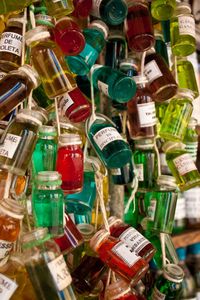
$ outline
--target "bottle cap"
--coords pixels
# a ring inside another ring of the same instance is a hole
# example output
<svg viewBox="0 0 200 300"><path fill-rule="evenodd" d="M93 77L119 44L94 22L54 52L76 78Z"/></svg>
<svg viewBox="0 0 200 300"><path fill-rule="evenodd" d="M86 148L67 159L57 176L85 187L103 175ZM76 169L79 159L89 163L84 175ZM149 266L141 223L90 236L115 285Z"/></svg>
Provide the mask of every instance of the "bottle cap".
<svg viewBox="0 0 200 300"><path fill-rule="evenodd" d="M164 186L168 186L170 187L177 188L177 186L176 181L174 177L169 175L160 175L157 180L157 184L161 186L163 185Z"/></svg>
<svg viewBox="0 0 200 300"><path fill-rule="evenodd" d="M40 115L43 119L42 123L47 123L48 121L48 114L47 110L39 106L35 106L31 108L33 109L32 110Z"/></svg>
<svg viewBox="0 0 200 300"><path fill-rule="evenodd" d="M194 100L194 92L192 90L181 88L179 88L177 92L176 97L177 98L181 97L188 98L191 100Z"/></svg>
<svg viewBox="0 0 200 300"><path fill-rule="evenodd" d="M176 149L184 149L186 145L182 143L178 142L176 142L168 141L167 143L166 141L162 147L162 149L164 152L168 152L169 150Z"/></svg>
<svg viewBox="0 0 200 300"><path fill-rule="evenodd" d="M134 80L136 84L143 84L148 82L148 80L146 76L145 76L137 75L139 76L134 76L132 77Z"/></svg>
<svg viewBox="0 0 200 300"><path fill-rule="evenodd" d="M192 128L197 126L198 122L197 119L192 117L192 119L191 117L188 125L188 128Z"/></svg>
<svg viewBox="0 0 200 300"><path fill-rule="evenodd" d="M114 225L120 223L118 224L123 223L123 221L115 216L112 216L108 218L108 222L109 226L110 227Z"/></svg>
<svg viewBox="0 0 200 300"><path fill-rule="evenodd" d="M78 229L81 233L84 238L84 240L89 241L94 234L95 233L95 229L93 225L85 223L80 223L82 224L77 224L77 227Z"/></svg>
<svg viewBox="0 0 200 300"><path fill-rule="evenodd" d="M42 136L50 136L54 137L57 136L57 132L55 127L54 126L50 126L45 125L41 126L39 128L39 135Z"/></svg>
<svg viewBox="0 0 200 300"><path fill-rule="evenodd" d="M131 292L131 288L130 283L127 282L123 279L118 279L117 281L108 285L105 291L105 299L113 300L115 299L119 299L128 293ZM131 299L133 298L132 296Z"/></svg>
<svg viewBox="0 0 200 300"><path fill-rule="evenodd" d="M135 140L135 148L138 149L152 149L154 146L154 140L152 139L142 139L138 140Z"/></svg>
<svg viewBox="0 0 200 300"><path fill-rule="evenodd" d="M45 117L44 112L37 110L33 108L34 109L20 109L18 115L17 113L16 119L24 119L28 121L31 121L35 123L39 126L41 126L44 122L47 115L47 112ZM43 110L45 111L44 108Z"/></svg>
<svg viewBox="0 0 200 300"><path fill-rule="evenodd" d="M63 133L65 134L61 134L59 137L59 145L63 146L66 145L78 145L82 144L82 142L80 136L77 134L73 134Z"/></svg>
<svg viewBox="0 0 200 300"><path fill-rule="evenodd" d="M28 243L35 240L39 240L45 237L48 233L48 229L46 228L39 228L35 229L30 232L23 234L21 238L23 244L24 243Z"/></svg>
<svg viewBox="0 0 200 300"><path fill-rule="evenodd" d="M33 85L33 89L35 89L39 86L41 82L40 83L40 78L38 74L30 65L26 64L18 68L18 70L24 72L29 78L32 81Z"/></svg>
<svg viewBox="0 0 200 300"><path fill-rule="evenodd" d="M16 219L23 219L25 211L23 206L21 205L15 200L8 198L7 199L3 199L0 204L0 210L6 214Z"/></svg>
<svg viewBox="0 0 200 300"><path fill-rule="evenodd" d="M138 63L139 63L137 59L135 58L130 58L132 57L125 59L120 62L120 70L127 70L131 68L136 69L134 70L138 71Z"/></svg>
<svg viewBox="0 0 200 300"><path fill-rule="evenodd" d="M38 41L46 38L50 38L50 33L47 29L47 27L43 26L38 26L26 32L25 37L25 39L27 46L30 46L32 42Z"/></svg>
<svg viewBox="0 0 200 300"><path fill-rule="evenodd" d="M88 28L95 28L100 29L104 36L104 39L107 39L109 31L109 30L108 26L102 21L100 20L97 20L93 21L93 22L89 24Z"/></svg>
<svg viewBox="0 0 200 300"><path fill-rule="evenodd" d="M97 232L96 233L91 239L90 242L90 247L96 252L98 249L102 241L108 237L110 235L109 232L104 229L102 229Z"/></svg>
<svg viewBox="0 0 200 300"><path fill-rule="evenodd" d="M189 3L183 2L177 2L176 4L175 13L182 9L186 9L188 13L191 13L191 5Z"/></svg>
<svg viewBox="0 0 200 300"><path fill-rule="evenodd" d="M177 265L173 264L168 264L163 267L163 276L170 281L177 283L178 283L182 282L184 275L184 273L181 267Z"/></svg>
<svg viewBox="0 0 200 300"><path fill-rule="evenodd" d="M36 181L40 181L44 182L49 181L61 181L61 174L56 171L42 171L38 172L38 173L36 177Z"/></svg>

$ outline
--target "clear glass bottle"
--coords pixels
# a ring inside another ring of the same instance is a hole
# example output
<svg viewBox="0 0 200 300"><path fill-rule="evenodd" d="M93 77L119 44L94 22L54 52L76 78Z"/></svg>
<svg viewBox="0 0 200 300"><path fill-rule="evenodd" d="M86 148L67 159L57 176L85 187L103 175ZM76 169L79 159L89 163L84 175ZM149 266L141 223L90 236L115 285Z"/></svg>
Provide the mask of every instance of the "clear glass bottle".
<svg viewBox="0 0 200 300"><path fill-rule="evenodd" d="M172 54L175 56L187 56L191 54L195 51L196 51L195 28L195 22L194 17L191 13L191 5L185 2L181 3L182 2L178 3L177 3L173 16L170 21L170 35Z"/></svg>
<svg viewBox="0 0 200 300"><path fill-rule="evenodd" d="M174 10L176 6L176 0L167 0L169 1L161 0L152 0L151 7L151 13L154 19L155 18L156 20L163 21L168 20L172 17Z"/></svg>
<svg viewBox="0 0 200 300"><path fill-rule="evenodd" d="M49 231L52 235L58 235L63 233L64 221L64 197L63 192L60 186L62 182L61 180L61 176L58 172L52 171L43 171L39 172L34 181L34 187L32 193L32 205L34 218L34 222L36 227L47 227Z"/></svg>
<svg viewBox="0 0 200 300"><path fill-rule="evenodd" d="M127 14L127 8L126 1L122 0L110 0L112 1L103 0L97 1L99 0L93 0L92 3L92 9L90 13L93 16L101 19L106 23L110 25L116 25L121 24L124 20Z"/></svg>
<svg viewBox="0 0 200 300"><path fill-rule="evenodd" d="M193 106L192 102L193 98L192 94L190 90L180 89L179 89L176 96L171 99L163 119L160 129L159 134L161 137L172 141L179 142L183 141L190 119L193 110Z"/></svg>
<svg viewBox="0 0 200 300"><path fill-rule="evenodd" d="M44 1L48 11L49 15L51 15L57 18L64 17L62 16L68 15L72 13L74 9L73 2L72 0L46 0Z"/></svg>
<svg viewBox="0 0 200 300"><path fill-rule="evenodd" d="M148 88L146 87L147 79L145 76L133 76L137 86L136 94L132 100L127 103L128 126L128 128L131 139L137 139L152 138L156 136L156 113L155 104L153 100L150 92Z"/></svg>
<svg viewBox="0 0 200 300"><path fill-rule="evenodd" d="M38 139L32 157L33 174L36 174L41 171L54 171L56 166L57 148L57 140L56 142L57 133L56 128L52 126L48 126L44 125L39 128Z"/></svg>
<svg viewBox="0 0 200 300"><path fill-rule="evenodd" d="M142 52L147 50L153 46L155 41L153 31L153 27L150 12L148 6L148 2L145 0L139 0L135 1L131 0L127 0L128 12L127 18L125 22L125 28L126 34L128 41L129 48L134 51Z"/></svg>
<svg viewBox="0 0 200 300"><path fill-rule="evenodd" d="M5 75L1 81L0 98L0 119L2 119L6 116L17 106L21 103L28 97L32 90L38 87L40 81L38 75L31 66L27 65L22 65L24 66L20 67L16 70L9 72L6 76Z"/></svg>
<svg viewBox="0 0 200 300"><path fill-rule="evenodd" d="M55 241L51 240L47 228L38 228L22 236L23 250L23 258L27 272L38 299L39 300L61 300L59 299L68 300L76 300L76 297L71 286L72 279L71 277L64 259Z"/></svg>
<svg viewBox="0 0 200 300"><path fill-rule="evenodd" d="M187 152L191 155L194 161L196 162L197 158L198 142L198 136L196 128L198 123L197 119L193 118L191 118L188 125L187 130L186 128L186 133L184 137L183 142L186 146L185 148Z"/></svg>
<svg viewBox="0 0 200 300"><path fill-rule="evenodd" d="M200 204L200 188L198 187L194 188L193 188L185 192L184 191L184 195L186 203L186 212L187 228L194 229L198 229L200 225L200 212L198 208Z"/></svg>
<svg viewBox="0 0 200 300"><path fill-rule="evenodd" d="M26 109L21 109L14 119L10 122L8 126L4 132L1 139L2 143L0 146L0 168L8 171L14 174L19 175L24 175L29 165L37 140L37 135L38 129L43 123L47 121L47 115L45 111L32 110Z"/></svg>
<svg viewBox="0 0 200 300"><path fill-rule="evenodd" d="M45 92L50 99L52 99L76 87L76 82L72 75L69 71L64 60L64 57L61 51L56 45L50 38L50 33L45 26L39 26L35 28L28 31L25 35L26 44L30 47L31 51L30 55L32 63L39 75L44 88Z"/></svg>
<svg viewBox="0 0 200 300"><path fill-rule="evenodd" d="M88 27L89 28L84 29L83 32L85 39L86 44L82 52L80 53L76 56L66 56L66 58L65 59L71 71L76 74L83 76L89 73L89 72L91 68L95 63L100 53L103 49L106 43L106 41L108 34L108 28L106 24L102 21L100 20L96 20L91 23Z"/></svg>
<svg viewBox="0 0 200 300"><path fill-rule="evenodd" d="M181 143L170 142L166 142L163 146L163 149L166 154L166 159L169 167L172 173L176 180L176 182L181 192L192 188L193 187L198 186L200 183L200 175L194 162L192 158L189 154L185 149L185 145Z"/></svg>

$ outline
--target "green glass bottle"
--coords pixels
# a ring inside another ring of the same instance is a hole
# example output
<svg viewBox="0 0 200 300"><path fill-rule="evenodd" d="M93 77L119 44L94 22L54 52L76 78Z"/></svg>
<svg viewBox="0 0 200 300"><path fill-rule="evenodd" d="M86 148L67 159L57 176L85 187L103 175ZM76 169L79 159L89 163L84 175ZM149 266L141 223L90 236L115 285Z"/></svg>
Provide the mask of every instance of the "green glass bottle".
<svg viewBox="0 0 200 300"><path fill-rule="evenodd" d="M169 167L172 173L176 180L176 182L180 190L183 191L187 190L200 184L200 175L194 162L192 158L188 152L184 149L185 145L181 143L167 142L163 145L163 149L166 154L166 159Z"/></svg>
<svg viewBox="0 0 200 300"><path fill-rule="evenodd" d="M176 5L176 0L152 0L151 7L151 13L154 19L161 21L168 20L172 17L174 10L174 9Z"/></svg>
<svg viewBox="0 0 200 300"><path fill-rule="evenodd" d="M186 200L183 193L178 193L177 203L175 213L173 229L173 233L176 234L183 233L186 228Z"/></svg>
<svg viewBox="0 0 200 300"><path fill-rule="evenodd" d="M175 8L174 14L170 21L170 34L171 40L172 54L175 56L187 56L191 54L196 51L195 30L195 21L193 16L191 13L191 6L185 2L180 2L182 3L177 3L176 10Z"/></svg>
<svg viewBox="0 0 200 300"><path fill-rule="evenodd" d="M197 158L198 142L198 135L196 129L198 121L194 118L191 118L189 122L188 126L186 130L186 134L185 134L183 142L186 146L185 149L192 157L195 162L196 162Z"/></svg>
<svg viewBox="0 0 200 300"><path fill-rule="evenodd" d="M165 42L164 43L164 38L161 30L156 30L155 28L154 32L155 38L155 47L156 53L160 54L165 61L168 66L169 66L169 61L168 57L167 46Z"/></svg>
<svg viewBox="0 0 200 300"><path fill-rule="evenodd" d="M63 231L64 197L63 191L60 186L62 182L61 180L61 176L58 172L52 171L43 171L39 172L35 179L34 186L32 194L32 205L34 218L36 227L47 227L52 235L58 235L64 232Z"/></svg>
<svg viewBox="0 0 200 300"><path fill-rule="evenodd" d="M39 129L39 137L36 144L35 149L33 153L32 160L33 169L33 173L36 174L41 171L55 171L57 152L57 144L56 140L57 132L55 128L56 127L48 126L41 126Z"/></svg>
<svg viewBox="0 0 200 300"><path fill-rule="evenodd" d="M190 90L184 89L179 89L179 90L176 96L171 99L166 111L165 115L160 128L160 132L159 133L160 137L173 141L183 141L190 118L193 110L193 106L192 101L193 100L192 93Z"/></svg>

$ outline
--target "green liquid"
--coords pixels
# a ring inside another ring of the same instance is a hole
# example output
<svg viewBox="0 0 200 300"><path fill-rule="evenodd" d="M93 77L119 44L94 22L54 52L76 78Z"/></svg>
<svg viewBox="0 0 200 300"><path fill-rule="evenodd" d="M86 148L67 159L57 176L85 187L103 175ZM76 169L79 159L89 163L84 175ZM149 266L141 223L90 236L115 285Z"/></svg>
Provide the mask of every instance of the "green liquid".
<svg viewBox="0 0 200 300"><path fill-rule="evenodd" d="M150 300L163 299L171 300L178 299L182 299L180 298L182 291L182 285L183 284L179 283L172 282L166 279L161 275L157 280L156 285L153 290L153 292L150 298L149 298ZM156 289L166 297L167 298L159 298L158 293L157 295Z"/></svg>
<svg viewBox="0 0 200 300"><path fill-rule="evenodd" d="M176 5L176 1L174 0L153 0L151 6L151 13L154 18L160 21L163 21L168 20L172 17L174 10L174 9Z"/></svg>

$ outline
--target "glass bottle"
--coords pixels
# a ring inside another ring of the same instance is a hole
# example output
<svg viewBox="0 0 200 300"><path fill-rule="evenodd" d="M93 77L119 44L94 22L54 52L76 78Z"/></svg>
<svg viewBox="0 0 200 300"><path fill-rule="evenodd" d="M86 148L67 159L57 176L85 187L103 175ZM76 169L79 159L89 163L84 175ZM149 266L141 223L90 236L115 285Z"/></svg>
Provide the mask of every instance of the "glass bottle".
<svg viewBox="0 0 200 300"><path fill-rule="evenodd" d="M138 74L138 66L139 62L138 62L137 58L129 56L128 58L123 59L120 63L120 71L124 73L125 74L130 77L137 76Z"/></svg>
<svg viewBox="0 0 200 300"><path fill-rule="evenodd" d="M185 137L187 127L189 123L193 108L192 99L193 101L192 93L188 90L183 89L179 89L176 96L171 99L163 119L160 129L159 134L161 137L172 141L179 142L183 141L184 135Z"/></svg>
<svg viewBox="0 0 200 300"><path fill-rule="evenodd" d="M107 36L108 36L108 28L104 22L100 20L96 20L91 23L87 28L83 30L84 38L85 36L85 41L86 43L84 48L83 51L76 56L67 56L65 59L71 71L76 74L84 76L84 75L88 74L91 68L95 63L100 53L103 49L105 45Z"/></svg>
<svg viewBox="0 0 200 300"><path fill-rule="evenodd" d="M32 158L33 173L36 174L41 171L55 171L57 152L57 140L56 142L57 133L56 128L52 126L46 126L44 125L39 128L39 134L35 149L33 153Z"/></svg>
<svg viewBox="0 0 200 300"><path fill-rule="evenodd" d="M147 139L143 140L139 140L135 142L135 151L133 152L133 156L134 162L137 172L137 176L139 181L138 185L139 189L147 189L152 188L156 185L157 175L158 177L157 162L157 155L154 149L154 141L151 139Z"/></svg>
<svg viewBox="0 0 200 300"><path fill-rule="evenodd" d="M185 149L185 145L181 143L169 142L168 142L163 145L163 150L165 151L166 155L166 159L169 167L172 173L176 180L176 182L181 192L192 188L193 187L198 186L200 183L200 175L194 162L192 158Z"/></svg>
<svg viewBox="0 0 200 300"><path fill-rule="evenodd" d="M167 100L171 98L176 94L177 88L177 84L173 76L163 58L157 53L156 54L154 49L152 49L147 52L146 56L145 61L144 73L148 80L149 89L154 97L155 101L163 101Z"/></svg>
<svg viewBox="0 0 200 300"><path fill-rule="evenodd" d="M134 79L137 85L137 89L136 94L132 100L127 103L128 126L128 128L131 139L138 139L151 138L155 137L156 133L156 113L155 104L153 100L150 92L148 88L146 87L147 79L145 76L134 76Z"/></svg>
<svg viewBox="0 0 200 300"><path fill-rule="evenodd" d="M193 118L191 118L189 122L188 126L186 130L186 133L184 137L183 142L186 146L185 148L187 152L191 155L194 161L196 162L197 158L198 142L198 135L196 130L197 124L198 123L197 119Z"/></svg>
<svg viewBox="0 0 200 300"><path fill-rule="evenodd" d="M186 201L185 197L183 193L178 193L177 203L175 213L174 219L173 232L174 234L178 234L183 232L185 230L186 226Z"/></svg>
<svg viewBox="0 0 200 300"><path fill-rule="evenodd" d="M130 148L128 144L122 137L114 126L106 119L98 117L90 126L88 132L88 137L90 142L96 151L98 155L103 162L107 168L120 168L127 164L131 159L132 153Z"/></svg>
<svg viewBox="0 0 200 300"><path fill-rule="evenodd" d="M104 94L114 100L121 103L127 102L135 95L136 91L136 84L134 80L121 72L117 70L115 70L110 67L99 65L95 65L94 68L93 75L92 73L94 87L98 89Z"/></svg>
<svg viewBox="0 0 200 300"><path fill-rule="evenodd" d="M24 214L24 208L16 201L12 199L2 199L0 205L0 267L2 267L7 261L9 257L9 255L13 247L14 243L17 239L19 235L21 228L21 222L23 218Z"/></svg>
<svg viewBox="0 0 200 300"><path fill-rule="evenodd" d="M118 279L117 281L112 283L106 287L105 292L105 299L108 300L137 300L139 299L135 293L133 291L130 286L130 284L125 281L123 280L125 279Z"/></svg>
<svg viewBox="0 0 200 300"><path fill-rule="evenodd" d="M29 96L30 92L34 89L38 87L39 83L39 79L38 74L34 71L32 67L28 65L22 65L24 66L20 67L16 70L10 72L1 80L0 99L0 119L2 119L6 116L17 106L25 100L25 98Z"/></svg>
<svg viewBox="0 0 200 300"><path fill-rule="evenodd" d="M21 65L22 46L23 40L22 32L23 24L23 19L22 15L11 15L9 19L7 20L5 29L1 35L0 40L0 67L2 71L7 72L17 68Z"/></svg>
<svg viewBox="0 0 200 300"><path fill-rule="evenodd" d="M184 195L186 203L186 212L187 228L194 229L198 229L200 225L200 212L198 208L199 208L200 202L200 188L198 187L194 188L193 188L185 192L184 191Z"/></svg>
<svg viewBox="0 0 200 300"><path fill-rule="evenodd" d="M156 53L160 54L164 60L167 65L169 66L169 61L168 57L167 44L164 42L164 38L161 30L158 30L154 29L155 41L155 49Z"/></svg>
<svg viewBox="0 0 200 300"><path fill-rule="evenodd" d="M172 54L175 56L187 56L191 54L195 51L196 51L195 30L195 21L193 16L191 13L191 7L189 3L184 2L182 3L177 3L173 16L170 21L170 35Z"/></svg>
<svg viewBox="0 0 200 300"><path fill-rule="evenodd" d="M24 175L29 165L37 140L37 135L38 129L47 119L47 114L42 111L25 109L21 109L14 119L10 122L3 135L1 139L0 152L0 168L8 171L14 174L19 175Z"/></svg>
<svg viewBox="0 0 200 300"><path fill-rule="evenodd" d="M38 228L22 236L23 250L23 258L27 272L38 299L39 300L61 300L59 299L68 300L76 300L75 295L71 286L72 279L68 270L64 259L57 245L50 237L46 228Z"/></svg>
<svg viewBox="0 0 200 300"><path fill-rule="evenodd" d="M77 18L80 19L84 18L82 19L84 19L88 17L89 17L90 12L92 8L92 0L73 0L74 10L72 14Z"/></svg>
<svg viewBox="0 0 200 300"><path fill-rule="evenodd" d="M62 16L68 15L72 13L74 9L73 2L72 0L64 0L66 1L60 0L44 0L45 6L47 7L48 13L48 14L57 18L64 17Z"/></svg>
<svg viewBox="0 0 200 300"><path fill-rule="evenodd" d="M8 14L9 12L21 10L25 7L29 5L29 4L34 1L31 0L1 0L0 5L0 14Z"/></svg>
<svg viewBox="0 0 200 300"><path fill-rule="evenodd" d="M40 84L37 88L33 90L33 95L32 93L33 98L37 105L43 108L47 109L51 107L54 103L54 99L49 99L45 92L42 84Z"/></svg>
<svg viewBox="0 0 200 300"><path fill-rule="evenodd" d="M90 13L93 16L101 19L106 23L110 25L117 25L121 24L124 20L127 14L127 8L126 1L122 0L110 0L112 1L103 0L97 1L99 0L93 0L92 3L92 9Z"/></svg>
<svg viewBox="0 0 200 300"><path fill-rule="evenodd" d="M112 180L114 184L119 185L125 185L131 183L132 183L133 180L135 175L134 174L134 170L132 161L131 161L127 163L127 164L120 168L115 169L111 169Z"/></svg>
<svg viewBox="0 0 200 300"><path fill-rule="evenodd" d="M150 298L151 300L162 299L179 299L182 288L182 283L184 275L182 268L174 264L167 264L167 265L163 267L163 274L158 277L154 286L152 294Z"/></svg>
<svg viewBox="0 0 200 300"><path fill-rule="evenodd" d="M130 225L129 224L125 224L122 220L114 216L110 216L108 220L109 227L111 236L117 238L127 244L132 250L135 254L141 257L148 262L151 260L155 252L154 248L148 240L138 231Z"/></svg>
<svg viewBox="0 0 200 300"><path fill-rule="evenodd" d="M61 187L66 194L76 193L82 190L83 184L83 153L81 147L81 139L79 135L75 134L61 134L59 137L58 146L58 150L56 166L56 170L61 174L62 178L62 183Z"/></svg>
<svg viewBox="0 0 200 300"><path fill-rule="evenodd" d="M81 31L81 29L78 25L73 18L67 17L63 17L65 18L58 19L55 26L53 30L56 43L58 44L62 51L65 55L76 55L80 53L84 48L85 44L85 38Z"/></svg>
<svg viewBox="0 0 200 300"><path fill-rule="evenodd" d="M129 246L122 241L119 240L110 236L106 230L102 229L95 234L91 240L90 243L91 248L96 252L97 252L101 260L108 265L108 267L116 273L124 278L128 281L131 281L131 286L136 285L139 280L144 276L148 269L148 265L146 261L142 258L134 253Z"/></svg>
<svg viewBox="0 0 200 300"><path fill-rule="evenodd" d="M176 65L175 62L173 66L172 67L173 73L174 75L176 71L177 73L177 77L179 88L188 89L192 91L193 93L194 98L197 98L199 95L199 91L195 74L194 69L192 63L186 58L188 57L183 57L179 56L181 57L176 57Z"/></svg>
<svg viewBox="0 0 200 300"><path fill-rule="evenodd" d="M34 181L34 187L32 193L32 205L34 218L34 222L36 227L47 227L50 233L54 235L58 235L63 233L63 229L64 225L63 223L64 219L63 213L64 209L64 197L63 192L60 186L62 182L61 180L61 176L58 172L52 171L43 171L39 172Z"/></svg>
<svg viewBox="0 0 200 300"><path fill-rule="evenodd" d="M75 87L76 87L76 83L74 79L68 70L64 60L64 57L61 51L51 39L50 41L50 33L45 26L39 26L35 28L28 31L25 36L27 46L31 47L31 61L34 67L39 75L44 88L45 92L50 99L57 97Z"/></svg>
<svg viewBox="0 0 200 300"><path fill-rule="evenodd" d="M163 21L168 20L172 17L174 10L176 6L176 0L167 0L169 1L161 0L152 0L151 7L151 14L156 20Z"/></svg>
<svg viewBox="0 0 200 300"><path fill-rule="evenodd" d="M153 46L155 41L153 31L153 27L150 12L148 6L148 2L145 0L139 0L135 1L131 0L127 0L128 12L127 18L125 22L125 28L126 34L128 41L129 48L134 51L142 52L147 50Z"/></svg>

